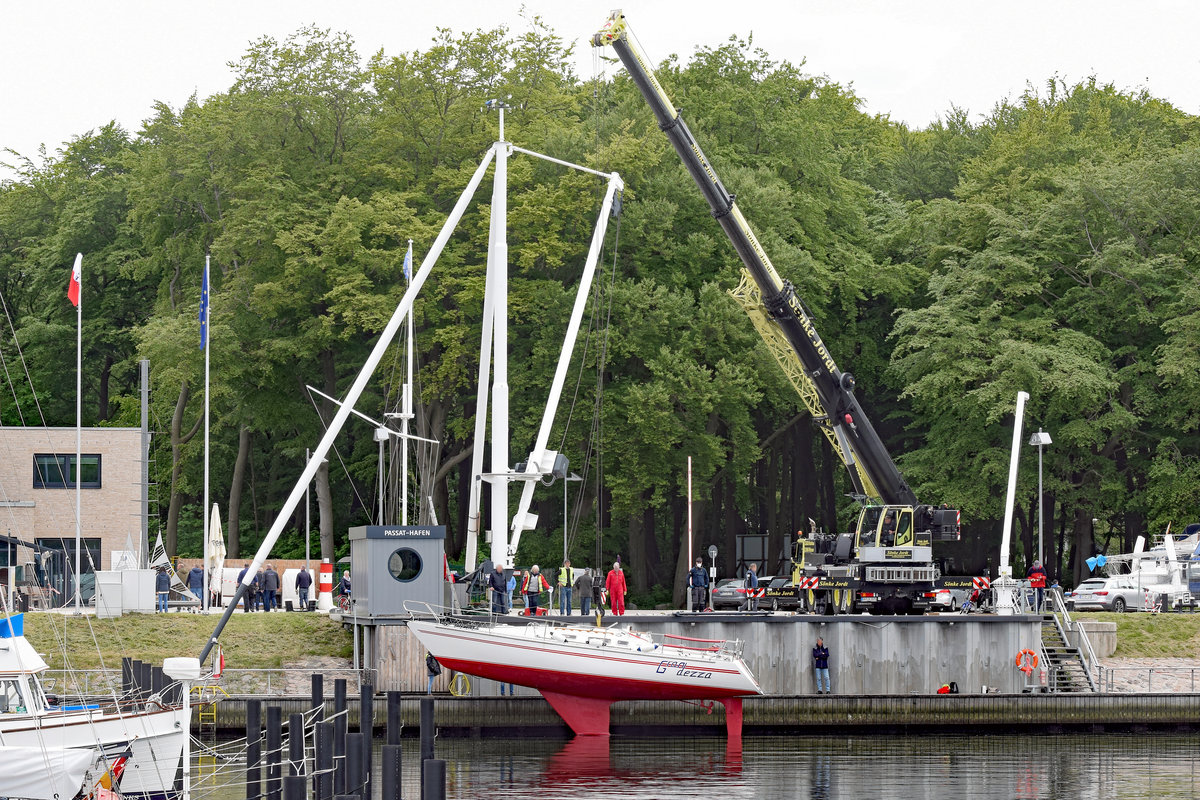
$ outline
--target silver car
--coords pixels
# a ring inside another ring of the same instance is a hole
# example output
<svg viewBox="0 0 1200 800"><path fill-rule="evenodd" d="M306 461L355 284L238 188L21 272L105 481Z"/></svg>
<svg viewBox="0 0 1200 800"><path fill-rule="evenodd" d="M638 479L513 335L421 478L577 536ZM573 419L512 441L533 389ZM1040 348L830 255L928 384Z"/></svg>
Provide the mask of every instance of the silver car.
<svg viewBox="0 0 1200 800"><path fill-rule="evenodd" d="M1065 599L1068 609L1093 609L1121 613L1129 609L1141 609L1145 603L1145 592L1139 588L1131 577L1118 576L1105 578L1092 578L1083 582L1073 591L1066 594Z"/></svg>

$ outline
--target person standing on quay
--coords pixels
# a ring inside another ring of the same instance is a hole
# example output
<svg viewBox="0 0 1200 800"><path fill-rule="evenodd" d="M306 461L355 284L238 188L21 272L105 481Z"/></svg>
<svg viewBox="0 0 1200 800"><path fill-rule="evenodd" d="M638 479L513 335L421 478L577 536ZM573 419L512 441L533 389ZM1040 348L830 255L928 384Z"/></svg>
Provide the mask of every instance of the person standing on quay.
<svg viewBox="0 0 1200 800"><path fill-rule="evenodd" d="M189 589L195 596L199 600L203 601L203 593L204 571L202 567L198 565L189 570L187 581Z"/></svg>
<svg viewBox="0 0 1200 800"><path fill-rule="evenodd" d="M822 638L818 637L816 644L812 651L816 676L817 694L830 694L830 682L828 666L828 661L830 653L829 649L824 645Z"/></svg>
<svg viewBox="0 0 1200 800"><path fill-rule="evenodd" d="M274 569L272 564L268 563L262 577L262 583L264 611L269 612L278 608L277 596L280 588L280 576Z"/></svg>
<svg viewBox="0 0 1200 800"><path fill-rule="evenodd" d="M540 596L540 592L549 590L549 585L543 575L541 575L539 565L535 564L531 568L525 578L522 589L525 598L527 615L536 616L538 612Z"/></svg>
<svg viewBox="0 0 1200 800"><path fill-rule="evenodd" d="M1039 560L1035 560L1029 571L1028 576L1030 587L1035 590L1036 598L1036 612L1042 612L1047 575L1044 568Z"/></svg>
<svg viewBox="0 0 1200 800"><path fill-rule="evenodd" d="M310 572L305 568L301 568L296 575L295 586L297 592L300 610L307 611L309 602L308 598L310 588L312 584L312 577Z"/></svg>
<svg viewBox="0 0 1200 800"><path fill-rule="evenodd" d="M559 571L557 578L557 589L559 596L560 614L566 616L570 616L572 609L573 581L571 563L569 560L564 560L562 568Z"/></svg>
<svg viewBox="0 0 1200 800"><path fill-rule="evenodd" d="M706 595L709 584L709 578L703 567L703 559L698 556L695 560L695 566L689 570L688 583L690 591L689 611L702 611L707 607Z"/></svg>
<svg viewBox="0 0 1200 800"><path fill-rule="evenodd" d="M627 590L626 580L619 561L614 563L606 578L605 586L609 594L610 602L610 607L615 615L619 616L624 615L625 611L624 597Z"/></svg>
<svg viewBox="0 0 1200 800"><path fill-rule="evenodd" d="M496 561L493 572L488 577L488 587L492 593L492 613L499 615L507 613L506 601L507 597L507 583L502 565Z"/></svg>
<svg viewBox="0 0 1200 800"><path fill-rule="evenodd" d="M170 577L165 567L159 567L155 580L155 586L157 599L156 606L156 612L166 613L168 610L168 601L171 582Z"/></svg>
<svg viewBox="0 0 1200 800"><path fill-rule="evenodd" d="M759 581L757 573L757 562L751 562L745 577L745 587L747 591L746 611L758 611L758 595Z"/></svg>
<svg viewBox="0 0 1200 800"><path fill-rule="evenodd" d="M580 601L581 615L586 617L590 614L593 597L593 579L590 568L581 569L579 577L575 580L575 586L580 596Z"/></svg>

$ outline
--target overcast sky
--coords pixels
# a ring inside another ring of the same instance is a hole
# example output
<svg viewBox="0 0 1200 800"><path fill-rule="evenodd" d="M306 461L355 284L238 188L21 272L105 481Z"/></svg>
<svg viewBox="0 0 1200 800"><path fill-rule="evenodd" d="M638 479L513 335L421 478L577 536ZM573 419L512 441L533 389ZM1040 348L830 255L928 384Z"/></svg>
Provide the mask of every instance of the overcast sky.
<svg viewBox="0 0 1200 800"><path fill-rule="evenodd" d="M922 128L957 104L979 119L1000 99L1018 96L1029 82L1040 89L1055 74L1073 83L1092 75L1125 89L1145 88L1191 114L1200 113L1200 50L1193 39L1200 28L1200 2L1177 0L1006 0L737 0L733 2L644 0L623 4L631 28L655 63L672 53L688 58L697 45L716 46L732 35L750 36L776 60L807 61L806 71L853 86L868 110ZM350 33L364 59L381 48L389 55L427 47L439 26L458 32L506 24L522 30L521 10L541 16L564 40L577 42L579 76L591 78L594 68L588 40L619 0L490 0L339 0L104 0L0 0L0 146L33 157L42 143L52 153L64 143L114 119L135 135L157 100L178 108L194 92L201 98L227 90L233 79L227 63L239 59L249 42L266 34L281 40L309 23Z"/></svg>

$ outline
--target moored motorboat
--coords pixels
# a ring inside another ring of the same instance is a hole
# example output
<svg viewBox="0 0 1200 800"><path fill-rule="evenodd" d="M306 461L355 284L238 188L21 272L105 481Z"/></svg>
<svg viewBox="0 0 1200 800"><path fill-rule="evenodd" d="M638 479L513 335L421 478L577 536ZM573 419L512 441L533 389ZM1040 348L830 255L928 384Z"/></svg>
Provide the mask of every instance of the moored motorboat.
<svg viewBox="0 0 1200 800"><path fill-rule="evenodd" d="M15 615L0 621L0 747L34 748L49 751L75 749L96 751L102 754L102 761L128 755L121 784L121 795L163 798L173 795L187 728L182 707L157 699L129 704L115 699L77 705L54 705L44 689L40 678L48 665L23 635L23 616Z"/></svg>
<svg viewBox="0 0 1200 800"><path fill-rule="evenodd" d="M409 629L443 666L463 673L537 689L577 734L608 735L609 705L618 700L717 700L726 706L727 729L733 736L741 733L741 698L763 693L741 656L742 643L738 641L708 640L640 632L620 627L594 627L538 621L522 625L468 617L436 617L408 621Z"/></svg>

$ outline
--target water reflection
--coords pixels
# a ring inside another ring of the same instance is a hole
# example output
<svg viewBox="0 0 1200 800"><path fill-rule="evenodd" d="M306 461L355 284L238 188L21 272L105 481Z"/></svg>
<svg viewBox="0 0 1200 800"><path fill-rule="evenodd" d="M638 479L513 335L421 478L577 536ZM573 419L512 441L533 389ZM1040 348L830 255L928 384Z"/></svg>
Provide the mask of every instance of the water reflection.
<svg viewBox="0 0 1200 800"><path fill-rule="evenodd" d="M788 737L746 737L738 746L720 738L668 738L580 737L566 741L537 739L437 739L436 756L447 760L447 798L502 796L507 800L547 800L551 798L619 798L627 800L681 796L710 796L726 800L741 798L845 800L868 798L911 800L977 799L982 800L1179 800L1200 797L1200 735L1075 734L1002 736L886 735L867 737L832 734ZM404 741L404 798L419 798L418 742L411 739ZM201 795L212 800L243 800L244 786L231 785L220 788L209 786Z"/></svg>

